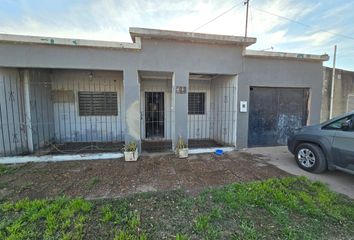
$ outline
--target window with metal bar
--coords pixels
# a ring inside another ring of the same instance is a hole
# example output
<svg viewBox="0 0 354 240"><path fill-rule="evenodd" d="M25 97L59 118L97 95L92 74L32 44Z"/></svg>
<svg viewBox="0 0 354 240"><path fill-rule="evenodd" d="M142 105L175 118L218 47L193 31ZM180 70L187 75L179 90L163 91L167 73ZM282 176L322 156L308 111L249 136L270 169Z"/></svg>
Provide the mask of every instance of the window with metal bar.
<svg viewBox="0 0 354 240"><path fill-rule="evenodd" d="M193 115L200 115L205 114L205 93L203 92L189 92L188 95L188 114Z"/></svg>
<svg viewBox="0 0 354 240"><path fill-rule="evenodd" d="M101 92L83 91L78 92L79 104L79 115L82 116L118 116L117 96L117 92Z"/></svg>

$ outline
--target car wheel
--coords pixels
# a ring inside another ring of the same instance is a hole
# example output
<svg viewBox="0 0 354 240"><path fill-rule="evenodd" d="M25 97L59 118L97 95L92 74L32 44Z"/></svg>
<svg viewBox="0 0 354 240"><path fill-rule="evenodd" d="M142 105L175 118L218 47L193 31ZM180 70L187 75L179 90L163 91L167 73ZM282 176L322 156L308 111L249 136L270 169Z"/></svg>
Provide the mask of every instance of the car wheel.
<svg viewBox="0 0 354 240"><path fill-rule="evenodd" d="M325 156L321 148L314 144L308 143L301 143L296 149L295 154L295 158L299 167L305 170L310 172L319 173L323 172L328 169L327 168L327 164Z"/></svg>

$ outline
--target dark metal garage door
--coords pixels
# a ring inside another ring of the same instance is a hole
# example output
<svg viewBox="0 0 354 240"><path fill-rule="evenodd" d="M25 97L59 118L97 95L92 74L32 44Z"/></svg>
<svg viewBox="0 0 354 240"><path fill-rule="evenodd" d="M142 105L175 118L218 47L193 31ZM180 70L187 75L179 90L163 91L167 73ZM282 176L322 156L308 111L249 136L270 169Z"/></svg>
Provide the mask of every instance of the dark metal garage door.
<svg viewBox="0 0 354 240"><path fill-rule="evenodd" d="M287 136L296 128L306 125L307 119L307 107L309 95L308 89L300 88L279 88L257 87L250 87L250 103L248 139L248 147L286 145Z"/></svg>

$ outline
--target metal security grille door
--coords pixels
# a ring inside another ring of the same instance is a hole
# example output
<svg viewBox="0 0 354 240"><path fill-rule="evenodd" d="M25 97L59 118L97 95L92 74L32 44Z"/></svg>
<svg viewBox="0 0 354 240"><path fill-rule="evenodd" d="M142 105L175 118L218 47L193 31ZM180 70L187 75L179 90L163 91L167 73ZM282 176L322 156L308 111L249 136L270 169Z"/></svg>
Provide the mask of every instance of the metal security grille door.
<svg viewBox="0 0 354 240"><path fill-rule="evenodd" d="M162 92L145 92L145 128L146 138L154 139L155 138L164 138L164 93Z"/></svg>
<svg viewBox="0 0 354 240"><path fill-rule="evenodd" d="M287 136L296 128L306 125L308 112L308 107L307 109L309 94L308 89L300 88L278 88L256 87L250 87L250 109L249 116L248 147L286 145Z"/></svg>

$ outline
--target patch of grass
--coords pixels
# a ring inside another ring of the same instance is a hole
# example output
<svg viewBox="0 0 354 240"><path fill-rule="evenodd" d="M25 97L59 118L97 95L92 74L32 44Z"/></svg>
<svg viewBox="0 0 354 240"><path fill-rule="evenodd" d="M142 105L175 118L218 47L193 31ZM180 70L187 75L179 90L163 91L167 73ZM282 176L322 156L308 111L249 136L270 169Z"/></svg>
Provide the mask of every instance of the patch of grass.
<svg viewBox="0 0 354 240"><path fill-rule="evenodd" d="M21 200L15 203L7 202L0 204L0 215L5 217L1 219L0 228L0 239L67 239L82 239L84 232L84 225L86 220L86 216L89 212L91 208L91 203L81 199L58 198L54 200L29 200L27 199Z"/></svg>
<svg viewBox="0 0 354 240"><path fill-rule="evenodd" d="M95 176L91 178L88 183L88 187L91 188L92 188L100 182L102 180L97 176Z"/></svg>
<svg viewBox="0 0 354 240"><path fill-rule="evenodd" d="M175 240L189 240L189 239L186 235L180 234L178 233L175 238Z"/></svg>
<svg viewBox="0 0 354 240"><path fill-rule="evenodd" d="M12 172L16 171L16 167L12 166L8 166L3 164L0 164L0 176L7 174L14 173Z"/></svg>
<svg viewBox="0 0 354 240"><path fill-rule="evenodd" d="M124 240L169 239L183 240L192 239L331 239L350 239L354 234L354 201L344 196L333 193L324 185L318 182L313 182L303 177L288 177L288 178L233 184L220 188L207 190L195 197L187 196L182 190L137 194L120 199L89 201L78 199L59 198L52 200L30 200L26 199L16 202L1 202L0 209L0 239L113 239Z"/></svg>
<svg viewBox="0 0 354 240"><path fill-rule="evenodd" d="M8 185L8 184L2 181L0 181L0 189L6 188Z"/></svg>
<svg viewBox="0 0 354 240"><path fill-rule="evenodd" d="M232 238L235 240L242 239L256 240L260 238L260 237L255 227L253 222L249 221L242 220L239 226L239 229L240 233L235 233Z"/></svg>

